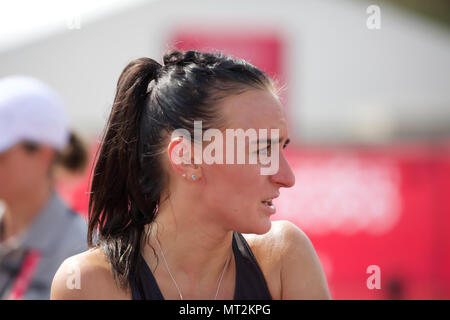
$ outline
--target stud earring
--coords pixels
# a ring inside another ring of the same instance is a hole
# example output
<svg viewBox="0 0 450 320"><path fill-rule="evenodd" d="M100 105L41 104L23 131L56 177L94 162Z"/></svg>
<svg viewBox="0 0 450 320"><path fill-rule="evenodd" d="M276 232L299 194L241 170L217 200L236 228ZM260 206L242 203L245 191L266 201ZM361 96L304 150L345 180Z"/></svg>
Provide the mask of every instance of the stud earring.
<svg viewBox="0 0 450 320"><path fill-rule="evenodd" d="M182 176L183 177L185 178L186 177L186 173L183 173Z"/></svg>
<svg viewBox="0 0 450 320"><path fill-rule="evenodd" d="M191 178L192 176L192 180L194 180L195 181L197 177L195 174L192 174Z"/></svg>

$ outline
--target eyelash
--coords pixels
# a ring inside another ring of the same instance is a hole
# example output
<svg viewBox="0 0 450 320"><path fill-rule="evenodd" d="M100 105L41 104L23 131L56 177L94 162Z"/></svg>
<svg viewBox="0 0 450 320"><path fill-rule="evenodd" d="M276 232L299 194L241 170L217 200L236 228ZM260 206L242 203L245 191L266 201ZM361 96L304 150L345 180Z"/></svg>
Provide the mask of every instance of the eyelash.
<svg viewBox="0 0 450 320"><path fill-rule="evenodd" d="M266 149L267 150L269 151L271 147L270 143L266 148L261 149L257 150L258 153ZM287 146L287 144L285 144L282 149L285 149Z"/></svg>

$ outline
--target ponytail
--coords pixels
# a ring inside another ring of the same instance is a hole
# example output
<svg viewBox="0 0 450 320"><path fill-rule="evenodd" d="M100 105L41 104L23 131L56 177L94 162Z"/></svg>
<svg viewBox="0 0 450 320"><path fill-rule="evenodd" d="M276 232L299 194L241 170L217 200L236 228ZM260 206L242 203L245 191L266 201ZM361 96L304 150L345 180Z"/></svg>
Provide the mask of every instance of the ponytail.
<svg viewBox="0 0 450 320"><path fill-rule="evenodd" d="M89 202L88 246L101 246L110 261L115 279L119 281L121 287L127 287L130 275L134 275L141 248L141 238L145 225L153 221L159 198L159 192L152 192L150 196L144 189L141 182L141 157L143 139L141 139L142 132L140 123L147 106L147 89L150 82L156 78L162 65L149 58L140 58L132 61L125 67L118 80L114 102L101 145L94 171Z"/></svg>

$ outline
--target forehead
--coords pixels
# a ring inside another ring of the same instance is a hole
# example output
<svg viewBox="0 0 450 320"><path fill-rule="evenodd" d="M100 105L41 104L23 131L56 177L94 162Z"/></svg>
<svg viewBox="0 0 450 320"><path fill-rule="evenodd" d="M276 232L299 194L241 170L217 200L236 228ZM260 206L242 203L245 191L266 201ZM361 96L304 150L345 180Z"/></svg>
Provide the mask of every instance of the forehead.
<svg viewBox="0 0 450 320"><path fill-rule="evenodd" d="M26 158L26 155L20 144L15 144L15 145L11 147L4 151L0 152L0 162L1 160L3 164L6 160L13 162L17 162L20 158Z"/></svg>
<svg viewBox="0 0 450 320"><path fill-rule="evenodd" d="M268 90L248 90L241 94L228 96L222 101L223 113L227 123L226 128L235 129L241 128L245 130L251 128L256 129L280 129L280 136L287 136L287 125L282 105L277 97Z"/></svg>

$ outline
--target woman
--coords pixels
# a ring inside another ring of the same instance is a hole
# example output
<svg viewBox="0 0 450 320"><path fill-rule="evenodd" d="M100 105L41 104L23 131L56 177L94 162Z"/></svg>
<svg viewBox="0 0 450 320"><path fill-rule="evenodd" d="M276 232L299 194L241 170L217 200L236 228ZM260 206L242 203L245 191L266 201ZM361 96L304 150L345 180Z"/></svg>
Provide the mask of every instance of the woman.
<svg viewBox="0 0 450 320"><path fill-rule="evenodd" d="M55 189L55 171L60 168L76 171L83 169L87 161L87 153L79 139L70 131L68 118L61 100L53 90L39 80L26 76L8 76L0 80L0 198L6 205L6 209L0 212L0 299L49 299L52 280L57 269L66 258L86 250L87 246L85 242L87 230L86 222L62 201Z"/></svg>
<svg viewBox="0 0 450 320"><path fill-rule="evenodd" d="M164 66L148 58L137 59L128 64L119 77L116 95L93 177L89 219L89 243L93 248L64 262L54 277L52 289L52 299L330 299L325 278L317 256L311 243L303 232L291 223L285 221L271 222L270 217L274 210L271 200L277 197L281 187L291 187L294 183L294 176L282 152L277 155L279 170L271 175L260 175L261 164L242 164L198 163L189 158L198 146L204 147L209 144L194 138L193 148L189 136L194 137L194 121L202 121L202 130L216 129L223 133L228 129L279 129L280 145L285 146L289 140L284 114L273 83L267 75L245 61L221 55L191 51L172 51L164 55ZM67 268L74 265L80 269L80 290L67 290ZM190 135L172 136L173 131L183 129ZM268 152L259 147L258 152Z"/></svg>

